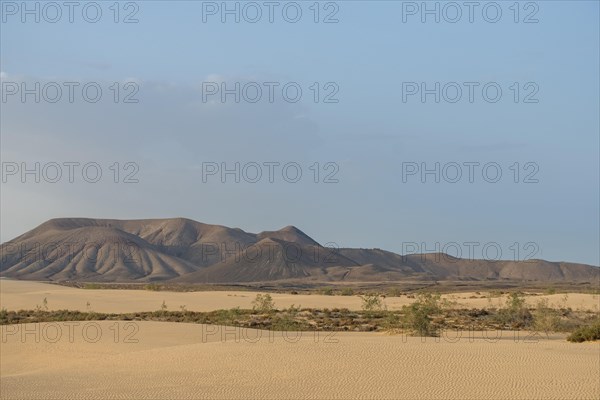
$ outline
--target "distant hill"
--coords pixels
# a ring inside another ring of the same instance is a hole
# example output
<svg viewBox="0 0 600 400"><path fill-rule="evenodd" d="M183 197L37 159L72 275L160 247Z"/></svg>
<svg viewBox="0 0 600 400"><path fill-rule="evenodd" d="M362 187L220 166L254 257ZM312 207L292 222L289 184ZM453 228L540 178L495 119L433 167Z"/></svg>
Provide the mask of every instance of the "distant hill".
<svg viewBox="0 0 600 400"><path fill-rule="evenodd" d="M543 282L594 282L600 280L600 268L582 264L538 260L518 261L496 261L461 259L438 253L402 255L378 249L331 249L322 246L296 227L288 226L283 229L252 234L236 228L206 224L183 218L136 220L120 220L73 218L63 218L51 220L1 246L0 275L11 278L33 280L103 282L141 282L168 281L174 283L236 283L282 281L287 280L313 282L389 282L407 280L521 280Z"/></svg>

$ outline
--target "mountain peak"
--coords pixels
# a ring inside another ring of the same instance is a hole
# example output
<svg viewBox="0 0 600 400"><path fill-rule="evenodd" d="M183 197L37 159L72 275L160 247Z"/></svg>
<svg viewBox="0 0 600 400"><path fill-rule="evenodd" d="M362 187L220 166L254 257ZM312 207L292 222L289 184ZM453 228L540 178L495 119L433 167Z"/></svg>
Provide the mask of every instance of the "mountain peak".
<svg viewBox="0 0 600 400"><path fill-rule="evenodd" d="M293 242L305 246L320 246L319 243L314 240L302 231L293 225L289 225L276 231L266 231L262 232L257 235L259 239L269 238L283 240L289 242Z"/></svg>

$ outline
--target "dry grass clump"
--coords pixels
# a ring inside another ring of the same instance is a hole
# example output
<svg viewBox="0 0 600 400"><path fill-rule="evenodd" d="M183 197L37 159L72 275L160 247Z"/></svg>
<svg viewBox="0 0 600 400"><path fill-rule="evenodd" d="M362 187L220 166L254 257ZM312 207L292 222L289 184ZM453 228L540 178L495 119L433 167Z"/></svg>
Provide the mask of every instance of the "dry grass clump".
<svg viewBox="0 0 600 400"><path fill-rule="evenodd" d="M571 342L576 342L593 341L600 340L600 317L596 321L591 324L579 327L572 333L566 339Z"/></svg>

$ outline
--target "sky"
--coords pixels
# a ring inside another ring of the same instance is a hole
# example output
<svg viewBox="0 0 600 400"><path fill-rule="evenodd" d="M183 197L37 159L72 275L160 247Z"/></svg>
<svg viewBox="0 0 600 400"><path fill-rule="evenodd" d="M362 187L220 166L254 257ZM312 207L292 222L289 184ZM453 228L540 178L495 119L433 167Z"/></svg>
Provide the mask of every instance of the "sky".
<svg viewBox="0 0 600 400"><path fill-rule="evenodd" d="M294 225L322 244L343 247L381 248L399 253L441 251L466 258L569 261L599 265L600 11L598 1L476 2L472 9L459 2L345 1L254 2L150 1L124 2L75 2L72 10L60 3L1 1L0 6L0 65L2 89L0 105L0 155L3 173L0 194L0 242L6 242L53 217L82 217L127 219L181 217L258 232Z"/></svg>

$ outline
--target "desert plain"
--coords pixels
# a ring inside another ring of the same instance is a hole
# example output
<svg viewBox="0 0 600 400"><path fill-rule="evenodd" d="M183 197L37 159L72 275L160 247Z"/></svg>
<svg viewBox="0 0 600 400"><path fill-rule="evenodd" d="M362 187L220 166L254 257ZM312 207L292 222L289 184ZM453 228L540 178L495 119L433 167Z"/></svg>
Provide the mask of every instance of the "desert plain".
<svg viewBox="0 0 600 400"><path fill-rule="evenodd" d="M0 371L0 397L4 399L148 399L167 398L198 399L351 399L600 399L600 342L571 343L566 341L564 334L552 334L548 337L521 331L452 332L437 338L423 338L383 332L282 332L174 322L134 321L80 321L6 325L1 326ZM8 310L31 309L42 304L44 298L49 309L85 310L88 306L99 312L156 311L163 302L174 309L184 304L188 310L206 311L236 307L249 308L256 293L240 291L212 292L158 292L139 290L88 290L43 283L2 279L0 283L0 307ZM359 310L361 304L358 296L333 296L273 293L273 300L278 307L287 307L293 304L305 307L343 307ZM598 310L598 294L570 293L565 300L564 294L542 294L552 303L567 302L569 307ZM447 296L465 307L485 307L489 300L471 293L454 293ZM403 296L385 298L387 308L399 308L413 300Z"/></svg>
<svg viewBox="0 0 600 400"><path fill-rule="evenodd" d="M8 310L31 309L41 305L45 297L49 310L59 310L64 309L85 311L89 304L95 312L121 313L159 310L163 302L172 310L177 310L183 305L190 311L210 311L237 307L244 308L252 308L252 303L258 291L209 291L187 292L157 291L126 289L83 289L40 282L0 279L0 305ZM335 296L315 294L270 293L278 308L285 308L293 305L314 308L347 308L351 310L361 310L361 298L357 296ZM549 303L583 310L598 311L600 307L600 295L587 293L565 293L556 293L535 295L525 299L531 306L537 300L548 299ZM469 308L481 308L497 306L505 301L506 295L494 296L490 301L485 292L446 293L442 297L457 303L457 306ZM397 310L415 300L404 295L399 297L388 296L384 301L389 310Z"/></svg>

